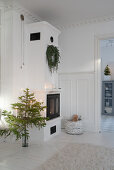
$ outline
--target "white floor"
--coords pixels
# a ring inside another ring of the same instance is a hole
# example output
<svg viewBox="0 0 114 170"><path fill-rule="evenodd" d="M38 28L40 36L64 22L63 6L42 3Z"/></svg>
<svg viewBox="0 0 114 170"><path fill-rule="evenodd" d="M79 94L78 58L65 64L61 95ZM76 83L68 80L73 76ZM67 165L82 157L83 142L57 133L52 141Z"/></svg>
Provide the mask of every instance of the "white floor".
<svg viewBox="0 0 114 170"><path fill-rule="evenodd" d="M101 131L106 132L114 132L114 116L112 116L102 115L101 118Z"/></svg>
<svg viewBox="0 0 114 170"><path fill-rule="evenodd" d="M19 142L12 144L0 142L0 170L38 170L38 166L45 162L45 160L49 159L52 155L62 148L68 143L75 143L73 142L80 143L89 143L97 145L100 145L108 147L114 147L114 133L85 133L82 135L69 135L62 131L60 135L53 138L52 140L45 143L39 144L32 144L27 148L22 148L20 143Z"/></svg>

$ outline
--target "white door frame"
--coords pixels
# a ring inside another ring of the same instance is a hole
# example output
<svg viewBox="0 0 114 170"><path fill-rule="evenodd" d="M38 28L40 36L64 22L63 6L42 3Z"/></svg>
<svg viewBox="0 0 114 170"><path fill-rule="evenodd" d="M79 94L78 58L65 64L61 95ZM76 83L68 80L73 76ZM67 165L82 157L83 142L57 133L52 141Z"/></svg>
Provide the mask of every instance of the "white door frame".
<svg viewBox="0 0 114 170"><path fill-rule="evenodd" d="M94 50L95 48L94 53L94 66L95 76L94 81L95 79L94 85L95 85L94 89L95 95L95 118L94 116L95 120L95 131L99 132L100 130L101 132L100 126L101 122L100 124L101 120L101 89L102 85L101 80L101 63L100 48L100 40L106 40L104 39L114 38L114 33L110 33L112 34L96 35L94 38L94 42L95 40L94 45L95 43Z"/></svg>

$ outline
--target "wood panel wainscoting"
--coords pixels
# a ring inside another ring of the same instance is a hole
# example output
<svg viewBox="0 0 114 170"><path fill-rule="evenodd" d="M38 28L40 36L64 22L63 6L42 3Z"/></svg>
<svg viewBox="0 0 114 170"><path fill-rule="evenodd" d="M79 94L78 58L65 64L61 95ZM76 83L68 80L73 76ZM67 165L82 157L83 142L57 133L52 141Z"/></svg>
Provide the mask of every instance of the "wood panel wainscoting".
<svg viewBox="0 0 114 170"><path fill-rule="evenodd" d="M64 121L65 119L69 119L75 114L81 115L83 120L84 127L86 131L95 131L95 107L94 103L95 99L94 90L94 72L90 72L88 73L63 73L59 74L59 86L61 89L61 106L62 124L62 128L64 128Z"/></svg>

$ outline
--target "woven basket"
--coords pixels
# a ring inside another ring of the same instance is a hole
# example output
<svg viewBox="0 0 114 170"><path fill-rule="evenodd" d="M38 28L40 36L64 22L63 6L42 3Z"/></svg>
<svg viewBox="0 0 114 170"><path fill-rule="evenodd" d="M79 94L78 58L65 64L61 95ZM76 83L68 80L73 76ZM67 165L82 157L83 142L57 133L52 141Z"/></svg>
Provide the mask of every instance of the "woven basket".
<svg viewBox="0 0 114 170"><path fill-rule="evenodd" d="M83 127L82 120L75 122L74 122L70 120L66 120L65 123L65 129L66 133L70 134L75 135L83 134L83 130L84 132Z"/></svg>

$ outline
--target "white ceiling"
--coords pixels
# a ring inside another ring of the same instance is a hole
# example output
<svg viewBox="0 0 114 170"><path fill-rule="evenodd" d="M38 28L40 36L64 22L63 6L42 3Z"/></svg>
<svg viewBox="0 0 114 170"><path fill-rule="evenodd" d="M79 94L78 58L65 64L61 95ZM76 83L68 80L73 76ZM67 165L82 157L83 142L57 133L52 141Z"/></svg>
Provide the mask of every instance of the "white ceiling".
<svg viewBox="0 0 114 170"><path fill-rule="evenodd" d="M24 7L30 11L34 14L38 16L43 20L47 21L56 26L61 27L67 26L74 23L79 23L84 21L91 20L97 18L102 18L107 17L114 16L114 0L16 0L20 5Z"/></svg>

